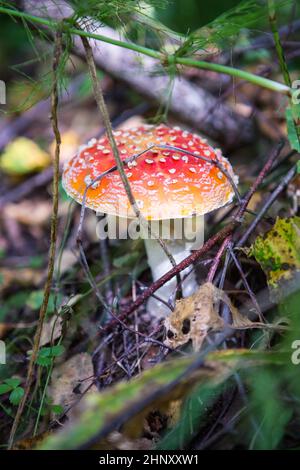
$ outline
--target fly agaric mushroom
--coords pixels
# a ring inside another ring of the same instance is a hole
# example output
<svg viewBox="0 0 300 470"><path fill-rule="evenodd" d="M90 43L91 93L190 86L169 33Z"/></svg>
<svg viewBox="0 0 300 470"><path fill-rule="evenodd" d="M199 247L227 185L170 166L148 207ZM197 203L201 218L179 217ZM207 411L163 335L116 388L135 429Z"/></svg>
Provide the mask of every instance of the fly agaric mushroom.
<svg viewBox="0 0 300 470"><path fill-rule="evenodd" d="M162 125L154 127L145 125L137 128L115 131L114 135L131 189L143 217L149 221L154 221L164 228L179 219L198 222L202 220L203 215L230 202L234 194L233 186L237 183L237 179L228 160L222 156L220 150L212 148L205 139L176 127L172 128ZM115 166L115 160L107 137L103 137L98 140L92 139L87 145L80 148L78 153L66 164L63 174L63 185L67 193L78 202L82 204L84 199L85 206L99 212L121 218L134 219L135 214L131 206L118 171L107 172ZM172 267L168 257L155 239L144 237L148 260L154 282ZM175 278L158 289L156 298L151 298L148 303L148 311L157 316L164 316L170 311L166 304L177 287ZM190 255L191 242L185 232L180 240L176 239L172 227L166 238L162 235L168 249L177 263ZM183 296L191 295L197 288L194 272L188 268L181 273Z"/></svg>

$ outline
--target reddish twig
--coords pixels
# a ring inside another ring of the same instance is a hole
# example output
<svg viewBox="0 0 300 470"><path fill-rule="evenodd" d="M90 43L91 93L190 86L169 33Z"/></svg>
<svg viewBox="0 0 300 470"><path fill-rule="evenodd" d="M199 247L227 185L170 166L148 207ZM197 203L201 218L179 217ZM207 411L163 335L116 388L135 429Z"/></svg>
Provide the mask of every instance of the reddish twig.
<svg viewBox="0 0 300 470"><path fill-rule="evenodd" d="M225 252L231 240L231 233L230 235L224 239L224 240L215 257L212 264L207 277L207 282L212 282L224 252Z"/></svg>

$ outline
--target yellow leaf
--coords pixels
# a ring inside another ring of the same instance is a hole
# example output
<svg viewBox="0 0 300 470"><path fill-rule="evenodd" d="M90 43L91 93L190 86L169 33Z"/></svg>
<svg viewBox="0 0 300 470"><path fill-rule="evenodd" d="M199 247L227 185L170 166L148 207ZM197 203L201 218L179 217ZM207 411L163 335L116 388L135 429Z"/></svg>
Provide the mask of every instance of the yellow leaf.
<svg viewBox="0 0 300 470"><path fill-rule="evenodd" d="M51 160L50 156L37 145L36 143L29 139L24 137L19 137L9 144L6 147L0 159L0 169L6 173L13 176L24 175L44 169L50 164Z"/></svg>

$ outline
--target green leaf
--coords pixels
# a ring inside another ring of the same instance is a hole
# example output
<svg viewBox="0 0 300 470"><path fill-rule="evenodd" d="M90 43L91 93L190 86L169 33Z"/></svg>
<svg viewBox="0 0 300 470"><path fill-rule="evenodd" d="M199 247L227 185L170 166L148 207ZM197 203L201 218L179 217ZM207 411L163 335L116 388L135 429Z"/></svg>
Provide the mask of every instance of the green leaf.
<svg viewBox="0 0 300 470"><path fill-rule="evenodd" d="M22 381L18 378L9 378L5 380L5 384L6 382L12 389L17 387L21 382Z"/></svg>
<svg viewBox="0 0 300 470"><path fill-rule="evenodd" d="M264 271L267 277L268 284L274 292L282 281L292 279L296 271L300 271L300 217L295 216L291 218L277 218L274 227L263 236L259 236L247 252L247 255L254 256Z"/></svg>
<svg viewBox="0 0 300 470"><path fill-rule="evenodd" d="M26 302L26 305L32 309L34 310L38 310L41 307L43 300L44 293L43 290L37 290L39 291L35 291L30 294Z"/></svg>
<svg viewBox="0 0 300 470"><path fill-rule="evenodd" d="M42 366L46 367L51 365L52 363L52 358L48 357L37 357L36 363L41 366Z"/></svg>
<svg viewBox="0 0 300 470"><path fill-rule="evenodd" d="M65 350L64 346L60 345L55 345L57 346L49 347L44 347L39 350L38 356L36 361L38 365L45 366L51 365L52 361L52 359L61 355L62 355Z"/></svg>
<svg viewBox="0 0 300 470"><path fill-rule="evenodd" d="M21 387L16 387L11 393L9 397L9 399L10 403L14 405L18 405L20 402L24 394L24 389Z"/></svg>
<svg viewBox="0 0 300 470"><path fill-rule="evenodd" d="M0 387L0 395L5 394L9 392L14 388L7 384L1 384Z"/></svg>
<svg viewBox="0 0 300 470"><path fill-rule="evenodd" d="M250 385L252 389L251 398L253 404L251 412L251 419L256 421L257 429L253 434L253 429L250 424L249 429L251 429L251 440L250 449L261 450L269 450L276 449L278 445L283 437L287 424L291 418L292 412L287 403L283 402L280 397L280 381L283 377L264 367L263 370L255 370L255 380L250 380Z"/></svg>
<svg viewBox="0 0 300 470"><path fill-rule="evenodd" d="M32 309L35 310L41 309L40 308L43 302L44 295L44 291L42 290L39 290L32 292L29 296L26 302L26 305ZM48 300L47 314L50 314L54 312L55 308L54 302L55 298L54 294L50 294L49 301ZM58 296L58 304L60 301L62 296Z"/></svg>
<svg viewBox="0 0 300 470"><path fill-rule="evenodd" d="M59 415L63 413L64 409L62 405L58 405L55 404L51 405L51 410L54 414L58 414Z"/></svg>
<svg viewBox="0 0 300 470"><path fill-rule="evenodd" d="M17 387L21 382L22 381L18 378L12 377L13 378L8 378L4 380L4 383L0 385L0 395L3 394L7 393L11 391Z"/></svg>
<svg viewBox="0 0 300 470"><path fill-rule="evenodd" d="M300 120L300 105L296 104L291 107L286 108L286 112L287 128L288 138L292 149L297 150L295 151L300 152L300 143L299 139L295 122L299 122Z"/></svg>
<svg viewBox="0 0 300 470"><path fill-rule="evenodd" d="M63 353L65 349L63 345L55 345L57 346L48 347L44 347L40 349L39 354L40 357L55 357L59 356Z"/></svg>
<svg viewBox="0 0 300 470"><path fill-rule="evenodd" d="M7 299L6 304L9 308L16 309L18 309L24 307L24 303L25 304L29 294L28 291L20 291L13 295L12 295Z"/></svg>
<svg viewBox="0 0 300 470"><path fill-rule="evenodd" d="M28 292L26 291L20 291L6 299L5 304L6 305L1 306L0 311L0 320L3 320L8 313L12 310L15 310L23 308L26 303L26 300L28 296Z"/></svg>
<svg viewBox="0 0 300 470"><path fill-rule="evenodd" d="M28 266L34 269L40 268L43 266L44 262L44 256L43 256L40 255L30 256Z"/></svg>

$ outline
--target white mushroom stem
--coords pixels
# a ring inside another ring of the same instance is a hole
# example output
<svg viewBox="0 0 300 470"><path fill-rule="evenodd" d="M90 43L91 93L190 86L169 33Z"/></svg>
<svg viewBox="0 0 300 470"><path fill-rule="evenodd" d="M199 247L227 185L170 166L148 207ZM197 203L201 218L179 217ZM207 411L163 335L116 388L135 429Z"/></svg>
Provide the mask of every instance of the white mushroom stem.
<svg viewBox="0 0 300 470"><path fill-rule="evenodd" d="M199 216L192 219L181 219L165 220L160 222L160 232L164 235L164 230L171 226L169 237L162 236L168 250L172 255L176 263L179 263L191 254L191 248L199 248L203 242L203 217ZM171 305L174 301L177 284L176 276L174 277L155 292L156 298L152 297L148 300L147 307L147 311L158 318L168 316L172 310L165 304L171 301ZM148 263L152 273L153 281L157 280L172 268L171 262L157 240L150 238L145 238L145 246L148 259ZM180 273L182 281L182 293L184 297L192 295L198 287L193 266L189 266ZM178 221L177 227L183 227L183 232L181 236L175 226ZM158 234L157 224L154 229Z"/></svg>

